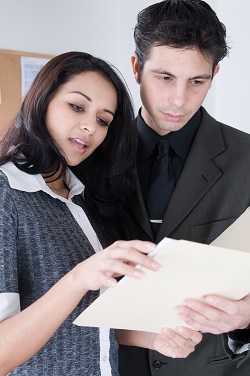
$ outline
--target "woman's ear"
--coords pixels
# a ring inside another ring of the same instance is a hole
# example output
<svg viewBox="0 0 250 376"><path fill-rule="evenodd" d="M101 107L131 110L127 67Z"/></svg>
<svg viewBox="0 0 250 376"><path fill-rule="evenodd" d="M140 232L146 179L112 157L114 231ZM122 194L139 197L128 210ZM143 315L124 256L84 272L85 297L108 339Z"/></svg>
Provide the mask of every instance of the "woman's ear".
<svg viewBox="0 0 250 376"><path fill-rule="evenodd" d="M138 55L135 53L134 53L131 58L132 69L134 74L135 79L138 84L140 84L140 69Z"/></svg>

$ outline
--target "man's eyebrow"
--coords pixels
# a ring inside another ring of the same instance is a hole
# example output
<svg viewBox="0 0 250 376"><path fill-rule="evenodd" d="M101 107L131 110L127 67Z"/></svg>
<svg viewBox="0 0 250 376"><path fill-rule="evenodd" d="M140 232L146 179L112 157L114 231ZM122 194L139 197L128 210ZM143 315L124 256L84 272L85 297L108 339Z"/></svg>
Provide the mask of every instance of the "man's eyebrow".
<svg viewBox="0 0 250 376"><path fill-rule="evenodd" d="M171 77L176 77L175 75L163 69L152 69L151 72L158 74L167 75ZM212 75L210 74L200 74L202 75L198 75L190 78L192 80L199 79L203 79L208 80L212 78Z"/></svg>
<svg viewBox="0 0 250 376"><path fill-rule="evenodd" d="M208 74L204 74L200 75L190 78L194 80L197 79L203 79L208 80L212 78L212 75Z"/></svg>
<svg viewBox="0 0 250 376"><path fill-rule="evenodd" d="M69 93L71 93L78 94L82 96L88 100L90 102L92 102L92 99L88 96L82 92L78 91L73 91ZM103 111L108 113L112 115L114 118L115 114L113 112L108 109L105 109L104 107Z"/></svg>
<svg viewBox="0 0 250 376"><path fill-rule="evenodd" d="M151 72L154 73L159 74L163 74L174 77L174 76L173 74L169 72L164 69L152 69Z"/></svg>

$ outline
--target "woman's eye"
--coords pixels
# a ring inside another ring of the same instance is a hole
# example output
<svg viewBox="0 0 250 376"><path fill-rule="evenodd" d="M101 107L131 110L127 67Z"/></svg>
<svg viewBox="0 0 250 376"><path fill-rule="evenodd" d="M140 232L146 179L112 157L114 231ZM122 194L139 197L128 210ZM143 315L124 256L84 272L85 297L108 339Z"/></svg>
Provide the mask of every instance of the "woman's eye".
<svg viewBox="0 0 250 376"><path fill-rule="evenodd" d="M109 123L106 121L100 118L97 118L97 121L100 125L105 126L109 126Z"/></svg>
<svg viewBox="0 0 250 376"><path fill-rule="evenodd" d="M83 111L83 108L73 103L70 103L70 107L75 111L79 112Z"/></svg>

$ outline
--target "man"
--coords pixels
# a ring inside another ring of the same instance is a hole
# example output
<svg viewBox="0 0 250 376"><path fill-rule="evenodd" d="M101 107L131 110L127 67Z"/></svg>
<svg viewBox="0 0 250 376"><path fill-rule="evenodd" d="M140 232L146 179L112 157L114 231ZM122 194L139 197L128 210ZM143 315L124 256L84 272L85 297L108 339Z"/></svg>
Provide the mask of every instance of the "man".
<svg viewBox="0 0 250 376"><path fill-rule="evenodd" d="M137 124L139 136L137 165L138 175L138 189L137 196L131 204L131 209L142 230L138 237L151 239L157 243L164 237L189 240L209 244L240 216L250 204L250 135L223 124L212 118L202 106L213 79L219 71L219 63L228 53L225 28L209 5L201 0L167 0L152 5L140 12L134 32L136 50L132 57L132 67L136 81L140 86L142 105L137 118ZM246 376L250 374L250 357L249 353L250 332L248 328L250 321L250 293L240 301L235 302L214 296L206 297L206 304L189 298L185 306L179 307L179 312L184 321L195 329L204 333L202 341L186 359L175 359L161 355L157 352L138 347L120 346L120 376L127 376L202 376L206 375L227 376L235 375ZM165 174L161 168L158 177L152 177L155 173L154 163L164 158L157 151L161 144L168 144L163 154L167 159L165 163L169 169L165 182L159 182L159 178ZM236 270L232 278L236 278L240 271ZM166 286L166 289L174 289L174 286ZM165 197L160 197L162 193L166 193Z"/></svg>

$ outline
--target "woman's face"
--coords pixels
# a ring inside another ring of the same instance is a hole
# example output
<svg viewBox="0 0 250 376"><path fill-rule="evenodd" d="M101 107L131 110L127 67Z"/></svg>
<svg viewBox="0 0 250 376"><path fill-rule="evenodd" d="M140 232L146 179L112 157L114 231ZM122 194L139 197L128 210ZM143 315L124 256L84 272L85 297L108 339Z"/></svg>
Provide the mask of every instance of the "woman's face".
<svg viewBox="0 0 250 376"><path fill-rule="evenodd" d="M108 131L108 127L113 120L117 105L117 96L115 88L111 82L110 82L100 74L96 72L85 72L75 76L68 82L60 86L58 90L48 106L45 119L48 131L64 155L68 165L73 166L77 165L87 158L104 140Z"/></svg>

